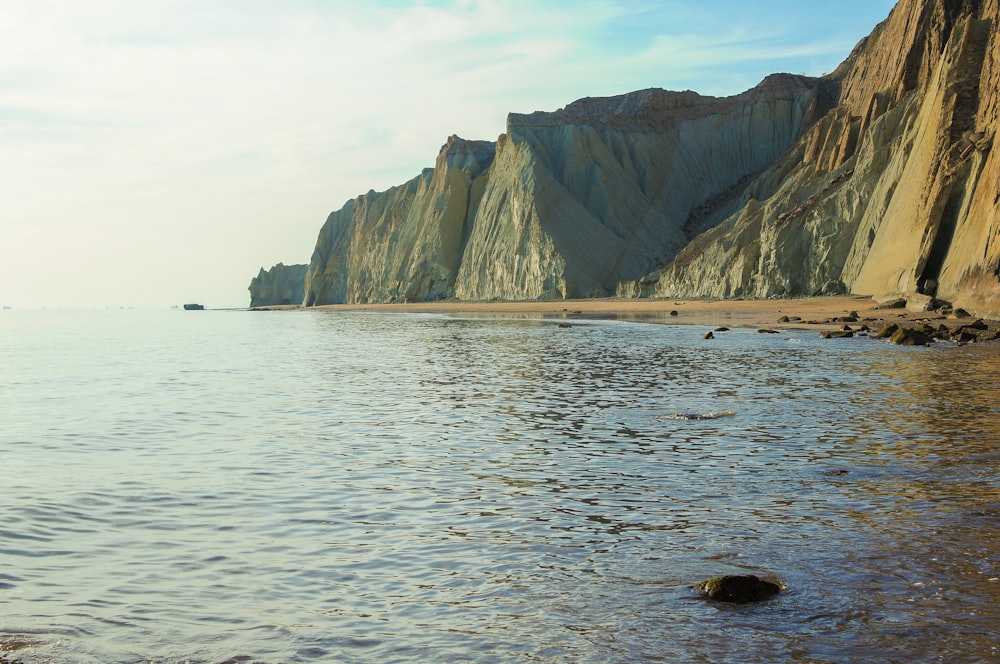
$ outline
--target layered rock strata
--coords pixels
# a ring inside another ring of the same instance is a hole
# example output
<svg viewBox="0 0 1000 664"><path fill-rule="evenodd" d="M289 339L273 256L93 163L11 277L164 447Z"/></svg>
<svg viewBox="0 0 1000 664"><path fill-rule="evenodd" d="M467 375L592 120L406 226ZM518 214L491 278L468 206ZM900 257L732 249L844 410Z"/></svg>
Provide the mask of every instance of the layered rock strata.
<svg viewBox="0 0 1000 664"><path fill-rule="evenodd" d="M446 298L489 299L568 298L612 294L619 281L643 274L677 254L697 227L686 227L693 211L769 165L798 138L815 103L815 79L777 74L745 94L723 99L649 89L617 97L580 100L554 113L510 114L506 131L495 144L466 141L453 135L443 147L434 166L402 186L356 198L331 215L321 231L307 276L306 303L381 302ZM707 217L698 222L704 227L716 221Z"/></svg>
<svg viewBox="0 0 1000 664"><path fill-rule="evenodd" d="M742 191L740 210L700 236L645 284L633 280L620 286L621 294L663 297L692 296L761 298L844 292L881 295L895 294L914 301L932 296L996 319L1000 314L1000 157L995 150L1000 84L997 1L903 0L829 79L839 88L835 107L820 118L791 149Z"/></svg>
<svg viewBox="0 0 1000 664"><path fill-rule="evenodd" d="M261 268L257 276L252 279L248 288L251 296L251 307L300 304L303 300L305 276L308 265L286 265L279 263L268 270Z"/></svg>
<svg viewBox="0 0 1000 664"><path fill-rule="evenodd" d="M495 144L487 141L467 141L453 135L442 148L433 169L427 169L407 183L382 192L371 191L352 200L330 215L320 232L306 275L304 304L311 306L321 304L441 300L454 295L456 277L466 244L470 209L474 209L481 186L475 184L489 168L495 156Z"/></svg>

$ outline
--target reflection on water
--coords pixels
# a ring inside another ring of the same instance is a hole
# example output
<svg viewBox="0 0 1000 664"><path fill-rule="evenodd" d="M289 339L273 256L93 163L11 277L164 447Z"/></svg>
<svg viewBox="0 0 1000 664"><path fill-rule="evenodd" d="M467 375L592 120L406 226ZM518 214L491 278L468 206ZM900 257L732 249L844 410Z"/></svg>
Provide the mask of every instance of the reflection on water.
<svg viewBox="0 0 1000 664"><path fill-rule="evenodd" d="M0 450L6 471L0 490L0 651L26 662L419 661L990 661L1000 658L1000 546L995 542L1000 514L1000 347L898 349L868 340L822 341L803 331L778 336L732 331L706 345L698 328L600 321L559 329L554 321L470 319L314 312L41 314L3 319ZM709 575L746 571L777 576L788 590L762 606L725 606L702 600L689 587ZM734 416L701 420L671 416L730 411Z"/></svg>

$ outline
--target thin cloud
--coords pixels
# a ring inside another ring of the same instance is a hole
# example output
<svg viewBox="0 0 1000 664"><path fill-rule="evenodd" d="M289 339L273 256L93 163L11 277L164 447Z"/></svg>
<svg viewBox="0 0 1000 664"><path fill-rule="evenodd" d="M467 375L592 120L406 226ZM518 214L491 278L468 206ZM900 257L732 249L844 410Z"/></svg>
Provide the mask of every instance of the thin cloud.
<svg viewBox="0 0 1000 664"><path fill-rule="evenodd" d="M759 19L720 29L716 5L711 12L687 2L538 2L525 0L444 2L340 2L240 0L152 0L140 3L129 0L16 0L0 5L0 175L7 191L0 201L0 244L8 247L0 264L0 299L7 303L83 303L117 304L113 274L135 269L130 245L148 261L142 277L148 303L166 304L208 287L210 302L238 305L245 301L245 283L261 264L307 261L324 215L358 193L402 183L430 164L448 134L491 140L504 130L506 113L552 110L583 96L603 96L646 87L691 88L711 94L730 94L757 82L772 62L792 61L782 70L846 56L854 41L839 34L799 36L793 23L761 29L774 14L759 10ZM53 278L42 266L56 262L75 279ZM101 286L86 283L100 262Z"/></svg>

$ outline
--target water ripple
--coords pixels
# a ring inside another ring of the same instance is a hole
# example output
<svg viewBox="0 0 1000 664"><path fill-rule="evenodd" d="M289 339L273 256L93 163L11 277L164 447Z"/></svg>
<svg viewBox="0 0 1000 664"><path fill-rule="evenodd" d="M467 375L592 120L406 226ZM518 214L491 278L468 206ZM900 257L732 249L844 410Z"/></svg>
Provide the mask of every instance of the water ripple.
<svg viewBox="0 0 1000 664"><path fill-rule="evenodd" d="M576 320L573 335L560 334L553 320L466 320L416 316L218 312L207 315L45 313L3 332L1 405L9 415L0 439L7 474L0 517L0 646L25 662L575 661L926 661L931 643L935 660L970 661L997 657L993 628L1000 619L1000 553L992 537L1000 523L998 350L978 346L911 353L874 344L833 344L792 332L795 343L736 330L708 349L696 328ZM722 572L776 573L787 590L763 607L723 607L699 598L691 583ZM671 417L726 413L721 419Z"/></svg>

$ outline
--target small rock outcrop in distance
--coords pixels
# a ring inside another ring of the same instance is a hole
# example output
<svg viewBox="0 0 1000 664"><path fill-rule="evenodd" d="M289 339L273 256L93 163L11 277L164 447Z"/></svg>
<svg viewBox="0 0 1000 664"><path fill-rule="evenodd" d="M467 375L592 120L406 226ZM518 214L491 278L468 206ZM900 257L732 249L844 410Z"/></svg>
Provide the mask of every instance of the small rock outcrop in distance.
<svg viewBox="0 0 1000 664"><path fill-rule="evenodd" d="M506 131L494 142L448 138L434 165L403 185L357 197L330 215L320 232L304 280L302 304L438 300L551 299L602 296L678 298L764 298L843 293L894 294L885 304L926 310L943 301L988 318L1000 318L1000 151L994 150L1000 123L1000 0L901 0L834 72L820 79L776 73L744 93L724 98L654 89L575 101L556 111L508 115Z"/></svg>
<svg viewBox="0 0 1000 664"><path fill-rule="evenodd" d="M282 263L278 263L267 271L262 267L256 277L252 279L248 288L251 296L251 307L283 305L297 305L302 303L303 299L306 270L308 266L303 264L286 266Z"/></svg>

